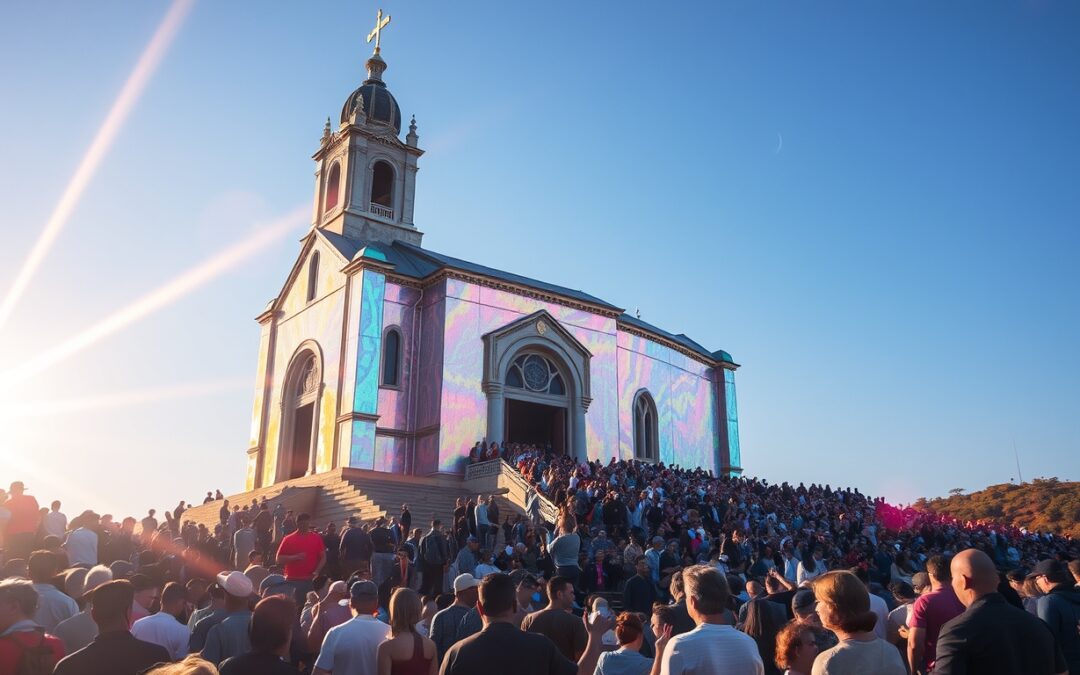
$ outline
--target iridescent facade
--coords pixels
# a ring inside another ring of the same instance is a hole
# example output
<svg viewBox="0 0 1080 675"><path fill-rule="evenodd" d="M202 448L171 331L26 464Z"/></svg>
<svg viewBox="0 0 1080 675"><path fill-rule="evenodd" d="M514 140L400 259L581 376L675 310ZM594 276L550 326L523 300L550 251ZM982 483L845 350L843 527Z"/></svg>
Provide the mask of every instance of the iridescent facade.
<svg viewBox="0 0 1080 675"><path fill-rule="evenodd" d="M710 351L683 335L673 335L625 313L622 309L588 294L445 256L421 247L422 234L412 222L417 161L421 157L415 119L402 142L400 109L381 78L386 66L378 51L367 62L369 78L346 99L336 132L328 120L315 159L317 170L312 227L283 289L258 318L262 329L247 478L248 489L340 467L422 475L462 472L477 441L533 442L585 459L634 458L708 468L718 473L741 473L734 375L737 366L725 351Z"/></svg>

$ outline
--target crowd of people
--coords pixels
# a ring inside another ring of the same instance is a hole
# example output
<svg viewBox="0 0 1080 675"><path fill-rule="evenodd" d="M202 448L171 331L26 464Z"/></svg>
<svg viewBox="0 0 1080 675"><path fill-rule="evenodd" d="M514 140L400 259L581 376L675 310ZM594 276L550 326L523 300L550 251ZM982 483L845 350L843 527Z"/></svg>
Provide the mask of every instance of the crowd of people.
<svg viewBox="0 0 1080 675"><path fill-rule="evenodd" d="M213 528L185 518L186 504L136 520L86 511L68 521L59 501L42 508L21 482L0 493L0 674L182 673L375 674L595 673L600 675L722 673L807 675L857 673L1080 673L1080 547L1067 538L985 522L966 522L889 505L852 489L782 484L638 461L581 462L536 446L477 443L472 461L506 461L532 486L522 514L489 494L461 498L447 518L415 527L407 504L393 517L322 524L267 500L233 504L210 491L203 503L221 503ZM554 522L544 521L544 500L555 506Z"/></svg>

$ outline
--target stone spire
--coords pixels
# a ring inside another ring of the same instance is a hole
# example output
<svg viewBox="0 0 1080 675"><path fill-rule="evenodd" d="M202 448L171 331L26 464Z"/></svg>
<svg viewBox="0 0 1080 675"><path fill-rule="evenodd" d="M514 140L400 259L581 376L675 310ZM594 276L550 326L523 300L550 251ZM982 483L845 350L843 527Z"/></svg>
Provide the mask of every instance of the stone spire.
<svg viewBox="0 0 1080 675"><path fill-rule="evenodd" d="M409 129L406 139L406 144L411 147L416 147L418 141L417 126L415 118L415 115L413 115L410 122Z"/></svg>

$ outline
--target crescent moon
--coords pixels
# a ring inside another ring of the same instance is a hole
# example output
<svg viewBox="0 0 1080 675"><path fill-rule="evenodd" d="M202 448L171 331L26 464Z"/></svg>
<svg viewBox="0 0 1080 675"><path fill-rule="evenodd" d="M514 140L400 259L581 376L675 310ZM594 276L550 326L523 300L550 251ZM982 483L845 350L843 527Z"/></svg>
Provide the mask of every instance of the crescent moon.
<svg viewBox="0 0 1080 675"><path fill-rule="evenodd" d="M778 143L776 148L774 151L774 155L777 155L782 151L783 143L782 135L779 131L777 134L778 139Z"/></svg>

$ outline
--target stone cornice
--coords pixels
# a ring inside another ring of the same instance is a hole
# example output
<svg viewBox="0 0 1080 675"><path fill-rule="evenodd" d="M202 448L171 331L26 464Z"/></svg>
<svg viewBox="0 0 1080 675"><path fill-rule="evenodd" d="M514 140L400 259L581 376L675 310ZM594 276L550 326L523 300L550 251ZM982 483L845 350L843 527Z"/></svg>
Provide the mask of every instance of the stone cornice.
<svg viewBox="0 0 1080 675"><path fill-rule="evenodd" d="M376 414L371 414L356 412L348 412L339 416L336 421L339 424L343 422L358 421L376 422L381 417Z"/></svg>
<svg viewBox="0 0 1080 675"><path fill-rule="evenodd" d="M376 427L376 436L392 437L397 438L417 438L430 435L440 430L440 424L433 424L419 429L415 431L411 431L380 427Z"/></svg>
<svg viewBox="0 0 1080 675"><path fill-rule="evenodd" d="M707 358L700 354L682 345L656 333L649 331L621 322L617 322L617 326L620 331L659 343L684 355L704 365L711 367L721 366L724 363L711 358Z"/></svg>
<svg viewBox="0 0 1080 675"><path fill-rule="evenodd" d="M498 290L504 291L542 301L561 305L611 318L617 318L624 310L591 303L583 302L554 293L544 291L520 284L516 284L477 274L466 272L461 270L445 268L426 278L426 282L434 283L446 278L460 280Z"/></svg>

